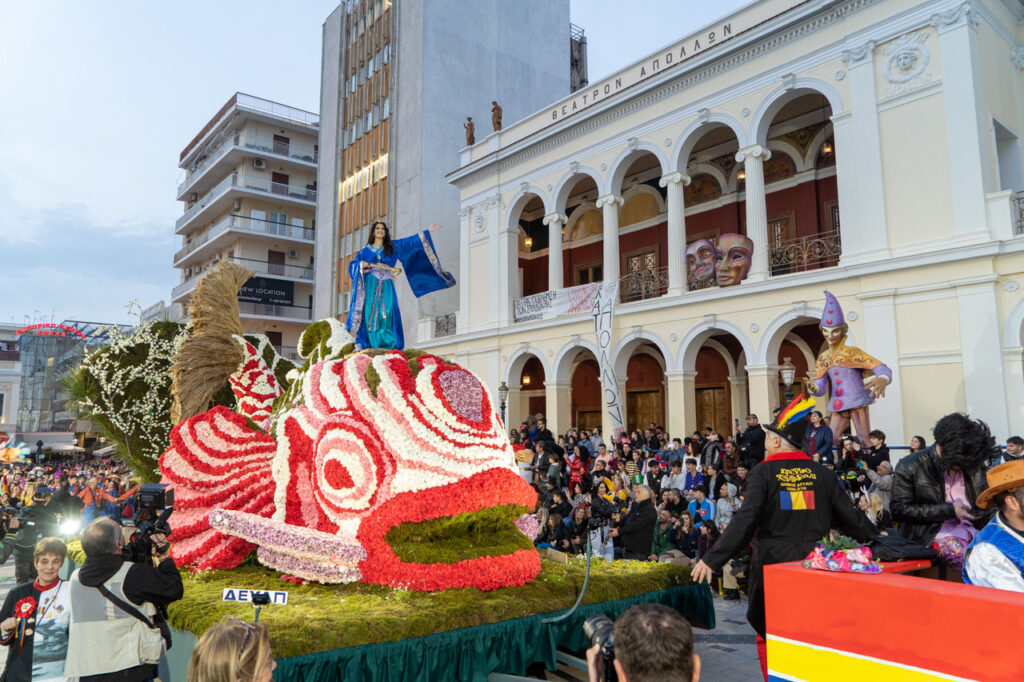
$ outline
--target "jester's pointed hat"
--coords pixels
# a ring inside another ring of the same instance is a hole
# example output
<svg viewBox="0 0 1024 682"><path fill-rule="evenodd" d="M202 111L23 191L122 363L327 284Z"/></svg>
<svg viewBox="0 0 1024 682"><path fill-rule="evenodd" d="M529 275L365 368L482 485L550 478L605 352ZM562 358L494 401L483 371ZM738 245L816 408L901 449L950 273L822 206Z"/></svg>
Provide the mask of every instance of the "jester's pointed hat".
<svg viewBox="0 0 1024 682"><path fill-rule="evenodd" d="M837 327L845 323L843 311L836 297L830 291L824 291L826 300L820 323L824 327Z"/></svg>
<svg viewBox="0 0 1024 682"><path fill-rule="evenodd" d="M802 444L806 433L808 421L807 416L814 408L815 403L814 398L805 396L801 394L780 411L773 422L766 426L767 429L779 435L790 443L798 447Z"/></svg>

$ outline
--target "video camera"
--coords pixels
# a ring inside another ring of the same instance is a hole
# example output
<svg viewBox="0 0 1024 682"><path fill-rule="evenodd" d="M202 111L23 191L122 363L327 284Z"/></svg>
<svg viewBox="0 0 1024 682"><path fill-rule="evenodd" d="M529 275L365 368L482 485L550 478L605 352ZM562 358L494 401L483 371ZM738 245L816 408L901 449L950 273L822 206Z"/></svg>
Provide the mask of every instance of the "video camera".
<svg viewBox="0 0 1024 682"><path fill-rule="evenodd" d="M151 537L156 534L170 535L172 531L168 521L173 511L174 491L166 484L143 484L136 494L136 508L133 523L136 529L122 550L125 560L137 563L145 563L151 560L154 546L159 554L165 553L169 547L169 543L156 544Z"/></svg>
<svg viewBox="0 0 1024 682"><path fill-rule="evenodd" d="M615 658L614 649L614 622L604 614L598 613L590 616L585 620L582 627L585 635L592 645L600 645L600 652L602 659L602 676L605 682L615 682L617 678L613 662Z"/></svg>

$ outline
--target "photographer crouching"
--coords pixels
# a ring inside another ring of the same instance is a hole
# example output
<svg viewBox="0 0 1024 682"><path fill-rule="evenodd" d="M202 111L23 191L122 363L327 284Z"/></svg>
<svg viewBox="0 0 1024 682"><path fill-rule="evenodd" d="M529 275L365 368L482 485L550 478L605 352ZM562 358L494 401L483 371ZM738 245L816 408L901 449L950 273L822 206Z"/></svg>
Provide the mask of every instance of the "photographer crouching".
<svg viewBox="0 0 1024 682"><path fill-rule="evenodd" d="M662 604L639 604L625 611L614 624L604 614L596 614L587 618L583 625L584 633L593 645L586 651L590 682L663 682L698 682L701 668L700 657L694 653L694 641L691 628L687 620L676 610Z"/></svg>
<svg viewBox="0 0 1024 682"><path fill-rule="evenodd" d="M65 676L80 678L80 682L139 682L150 679L155 674L158 661L170 644L170 631L166 623L165 607L183 597L183 584L175 563L169 556L170 548L166 510L158 521L144 529L142 525L127 547L121 527L109 518L100 518L90 523L81 533L82 548L87 559L70 579L71 619Z"/></svg>

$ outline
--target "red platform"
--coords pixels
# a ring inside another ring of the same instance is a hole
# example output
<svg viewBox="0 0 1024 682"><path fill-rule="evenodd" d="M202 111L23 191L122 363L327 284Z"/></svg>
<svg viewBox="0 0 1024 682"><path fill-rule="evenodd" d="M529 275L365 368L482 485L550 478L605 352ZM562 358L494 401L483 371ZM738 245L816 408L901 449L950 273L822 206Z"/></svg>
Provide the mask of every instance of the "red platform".
<svg viewBox="0 0 1024 682"><path fill-rule="evenodd" d="M1024 594L899 574L903 571L926 568L930 562L898 562L885 565L881 574L834 573L803 568L798 562L765 566L768 666L770 680L887 680L955 680L1024 681L1024 657L1020 652L1020 626L1024 612Z"/></svg>

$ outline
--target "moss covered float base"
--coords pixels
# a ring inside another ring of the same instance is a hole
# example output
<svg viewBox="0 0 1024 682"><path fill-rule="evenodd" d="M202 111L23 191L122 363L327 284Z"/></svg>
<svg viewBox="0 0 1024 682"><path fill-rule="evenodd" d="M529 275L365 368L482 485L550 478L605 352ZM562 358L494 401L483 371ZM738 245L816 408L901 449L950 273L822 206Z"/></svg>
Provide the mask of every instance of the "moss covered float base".
<svg viewBox="0 0 1024 682"><path fill-rule="evenodd" d="M257 566L243 566L236 569L192 574L182 570L186 597L168 608L172 627L199 635L227 615L252 620L253 608L250 604L221 601L224 588L288 591L288 604L263 607L260 620L269 626L275 658L293 657L345 647L399 640L568 609L575 602L584 578L585 560L573 556L566 565L544 560L539 577L530 584L484 592L471 588L432 592L414 592L358 583L343 585L293 584L279 578L281 573ZM617 600L691 583L689 569L673 565L626 561L606 562L594 559L584 604Z"/></svg>

